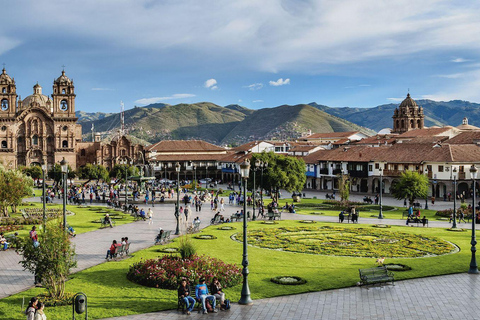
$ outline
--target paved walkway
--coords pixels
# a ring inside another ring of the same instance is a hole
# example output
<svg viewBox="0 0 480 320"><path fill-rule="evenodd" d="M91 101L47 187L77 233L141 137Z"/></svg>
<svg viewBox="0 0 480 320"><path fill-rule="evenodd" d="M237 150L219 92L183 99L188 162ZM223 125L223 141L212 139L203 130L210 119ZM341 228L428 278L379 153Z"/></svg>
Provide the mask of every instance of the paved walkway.
<svg viewBox="0 0 480 320"><path fill-rule="evenodd" d="M109 318L111 320L154 320L195 319L221 319L238 320L242 319L263 320L279 319L286 320L309 319L413 319L417 320L430 319L440 320L445 319L480 319L480 291L478 287L480 283L480 275L457 274L451 275L410 280L396 282L395 286L372 287L368 289L364 287L355 287L257 300L250 306L241 306L233 303L230 311L213 314L205 315L194 312L190 316L184 315L179 311L173 310L129 316Z"/></svg>

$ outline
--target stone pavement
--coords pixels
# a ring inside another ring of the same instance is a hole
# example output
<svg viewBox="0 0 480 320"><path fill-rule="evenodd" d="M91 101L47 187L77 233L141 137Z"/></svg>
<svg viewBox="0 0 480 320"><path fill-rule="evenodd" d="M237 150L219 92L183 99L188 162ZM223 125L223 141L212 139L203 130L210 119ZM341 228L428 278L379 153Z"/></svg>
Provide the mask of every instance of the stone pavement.
<svg viewBox="0 0 480 320"><path fill-rule="evenodd" d="M480 319L480 291L478 287L480 283L480 275L471 275L464 273L460 274L425 278L396 282L395 286L355 287L317 292L257 300L250 306L242 306L232 303L231 311L205 315L194 312L189 316L183 315L181 311L171 310L152 313L112 318L109 320L163 320L186 319L210 319L239 320L243 319L262 320L280 319L284 320L311 319L411 319L419 320L428 319Z"/></svg>

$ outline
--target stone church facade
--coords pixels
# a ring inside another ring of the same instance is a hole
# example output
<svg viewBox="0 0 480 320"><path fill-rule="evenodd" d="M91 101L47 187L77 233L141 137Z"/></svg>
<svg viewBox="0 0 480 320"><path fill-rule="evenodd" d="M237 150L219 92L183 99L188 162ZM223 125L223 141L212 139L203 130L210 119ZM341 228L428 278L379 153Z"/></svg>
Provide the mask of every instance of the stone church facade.
<svg viewBox="0 0 480 320"><path fill-rule="evenodd" d="M51 97L42 94L42 88L38 83L33 86L33 93L22 100L17 96L15 79L9 76L4 68L0 76L0 161L8 168L15 168L19 166L27 166L44 163L50 168L64 158L73 169L77 167L77 159L76 155L77 145L81 140L81 125L77 124L77 119L75 115L75 93L73 81L66 76L64 71L54 82Z"/></svg>

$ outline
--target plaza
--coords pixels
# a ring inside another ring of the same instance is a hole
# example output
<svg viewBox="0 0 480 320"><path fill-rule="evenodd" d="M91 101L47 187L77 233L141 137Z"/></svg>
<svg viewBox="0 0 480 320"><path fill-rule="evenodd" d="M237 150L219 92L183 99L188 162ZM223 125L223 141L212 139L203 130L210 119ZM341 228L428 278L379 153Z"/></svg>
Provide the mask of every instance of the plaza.
<svg viewBox="0 0 480 320"><path fill-rule="evenodd" d="M479 297L475 289L477 276L464 273L457 274L399 281L395 281L395 286L352 287L254 300L253 306L240 306L233 302L231 311L218 313L215 317L223 319L267 319L271 318L286 319L306 318L325 319L445 319L461 317L474 317L480 309L473 301ZM168 230L174 230L176 222L173 212L175 207L171 204L158 204L153 207L154 212L153 225L140 221L80 234L71 240L76 246L78 265L73 272L78 272L103 263L105 251L113 240L128 236L131 243L130 251L134 256L136 251L151 247L159 227ZM0 299L33 287L33 275L23 270L18 263L20 257L12 250L1 252L0 267L0 278L2 282L0 289ZM118 317L114 319L176 319L187 317L176 310L137 315ZM311 219L320 222L338 223L338 217L282 213L282 221ZM384 223L401 226L405 224L405 220L386 219L382 220L361 216L360 223L369 225ZM201 212L193 212L194 216L198 215L201 221L201 228L207 227L214 213L205 207ZM428 228L448 228L451 224L447 221L431 221ZM402 206L403 202L386 196L384 205ZM440 201L435 203L435 211L451 207L452 203ZM307 190L306 197L324 198L326 194ZM240 208L235 205L227 205L224 215L228 216ZM206 316L194 312L190 318L198 318ZM351 200L361 200L362 195L354 195ZM105 267L114 266L115 262L107 262ZM458 226L467 228L471 225L462 223ZM343 273L339 269L339 277ZM462 234L468 238L468 233ZM469 268L465 264L465 271ZM459 295L465 298L458 299Z"/></svg>

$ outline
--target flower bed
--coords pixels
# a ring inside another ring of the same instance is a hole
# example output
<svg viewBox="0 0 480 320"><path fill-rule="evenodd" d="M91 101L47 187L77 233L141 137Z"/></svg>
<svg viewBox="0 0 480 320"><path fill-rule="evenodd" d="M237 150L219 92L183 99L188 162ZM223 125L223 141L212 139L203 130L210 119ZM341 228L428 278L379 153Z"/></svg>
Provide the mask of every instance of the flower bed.
<svg viewBox="0 0 480 320"><path fill-rule="evenodd" d="M161 258L141 261L131 266L127 274L127 279L144 286L168 289L177 289L181 279L185 279L192 284L198 283L199 279L204 277L209 284L214 277L217 277L224 287L230 287L238 284L241 280L241 269L234 264L227 264L220 260L212 257L195 255L191 258L182 259L181 257L170 255L166 255Z"/></svg>
<svg viewBox="0 0 480 320"><path fill-rule="evenodd" d="M328 255L364 257L420 257L440 255L453 252L456 248L453 244L438 238L392 231L378 228L337 227L325 226L320 228L312 226L304 226L300 227L285 227L251 230L248 234L248 243L254 246L265 248L295 252ZM243 234L239 233L236 238L241 239Z"/></svg>
<svg viewBox="0 0 480 320"><path fill-rule="evenodd" d="M265 220L267 221L263 221L262 224L270 224L270 225L274 224L278 224L278 222L274 220Z"/></svg>
<svg viewBox="0 0 480 320"><path fill-rule="evenodd" d="M178 253L179 251L179 249L174 247L169 247L165 248L162 248L156 251L163 253Z"/></svg>
<svg viewBox="0 0 480 320"><path fill-rule="evenodd" d="M7 218L2 218L0 221L0 225L31 225L42 224L43 220L40 218L31 218L31 217L24 219L26 218L20 217L5 217Z"/></svg>
<svg viewBox="0 0 480 320"><path fill-rule="evenodd" d="M317 223L315 221L311 220L302 220L298 222L300 222L301 223L310 224Z"/></svg>
<svg viewBox="0 0 480 320"><path fill-rule="evenodd" d="M379 228L391 228L391 227L390 225L382 224L374 224L376 225L372 225L372 227Z"/></svg>
<svg viewBox="0 0 480 320"><path fill-rule="evenodd" d="M202 240L210 240L217 239L217 237L213 235L207 234L201 234L194 237L194 238Z"/></svg>
<svg viewBox="0 0 480 320"><path fill-rule="evenodd" d="M222 226L217 229L219 230L235 230L235 228L231 226Z"/></svg>
<svg viewBox="0 0 480 320"><path fill-rule="evenodd" d="M388 269L386 270L395 271L408 271L413 269L409 266L401 264L396 264L390 263L392 264L384 264L384 266Z"/></svg>
<svg viewBox="0 0 480 320"><path fill-rule="evenodd" d="M279 276L269 279L274 283L284 285L298 285L305 284L307 281L304 279L300 277L294 276Z"/></svg>
<svg viewBox="0 0 480 320"><path fill-rule="evenodd" d="M6 225L4 226L0 226L0 232L6 233L15 231L23 229L23 226L19 225Z"/></svg>

